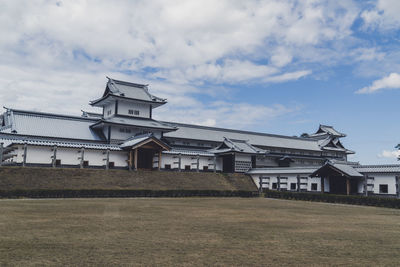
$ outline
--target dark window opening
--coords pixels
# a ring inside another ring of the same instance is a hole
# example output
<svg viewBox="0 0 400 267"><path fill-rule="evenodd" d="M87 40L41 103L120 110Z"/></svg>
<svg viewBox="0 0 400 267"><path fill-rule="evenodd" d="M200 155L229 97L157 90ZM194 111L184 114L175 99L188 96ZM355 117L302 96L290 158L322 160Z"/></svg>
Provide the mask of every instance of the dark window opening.
<svg viewBox="0 0 400 267"><path fill-rule="evenodd" d="M206 171L208 170L208 166L203 166L203 170Z"/></svg>
<svg viewBox="0 0 400 267"><path fill-rule="evenodd" d="M61 160L60 159L56 159L55 165L57 166L61 166Z"/></svg>
<svg viewBox="0 0 400 267"><path fill-rule="evenodd" d="M191 168L191 166L189 165L185 165L185 170L190 170Z"/></svg>
<svg viewBox="0 0 400 267"><path fill-rule="evenodd" d="M311 186L311 190L313 191L317 191L318 189L318 184L316 183L312 183Z"/></svg>
<svg viewBox="0 0 400 267"><path fill-rule="evenodd" d="M380 184L379 187L379 193L383 194L383 193L387 194L388 192L388 185L386 184Z"/></svg>
<svg viewBox="0 0 400 267"><path fill-rule="evenodd" d="M120 128L119 131L123 133L131 133L131 129L125 128Z"/></svg>
<svg viewBox="0 0 400 267"><path fill-rule="evenodd" d="M172 169L171 168L171 165L169 164L165 164L165 167L164 168L168 170Z"/></svg>
<svg viewBox="0 0 400 267"><path fill-rule="evenodd" d="M272 189L277 189L277 183L272 183Z"/></svg>
<svg viewBox="0 0 400 267"><path fill-rule="evenodd" d="M114 162L109 162L108 167L110 168L114 168L115 164Z"/></svg>
<svg viewBox="0 0 400 267"><path fill-rule="evenodd" d="M296 190L296 183L291 183L290 186L291 191L292 190Z"/></svg>
<svg viewBox="0 0 400 267"><path fill-rule="evenodd" d="M83 161L83 166L85 167L89 166L89 161Z"/></svg>

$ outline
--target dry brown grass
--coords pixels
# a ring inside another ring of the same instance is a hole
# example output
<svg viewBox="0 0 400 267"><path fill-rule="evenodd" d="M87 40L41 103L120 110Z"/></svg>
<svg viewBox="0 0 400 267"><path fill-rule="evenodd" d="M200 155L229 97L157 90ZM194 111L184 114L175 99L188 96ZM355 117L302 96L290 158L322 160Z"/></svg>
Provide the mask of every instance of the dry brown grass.
<svg viewBox="0 0 400 267"><path fill-rule="evenodd" d="M224 198L183 198L179 199L73 199L33 200L0 200L0 265L154 265L172 266L205 265L246 265L250 266L271 265L386 265L391 266L398 265L400 261L400 211L391 209L278 200L258 198L254 199Z"/></svg>
<svg viewBox="0 0 400 267"><path fill-rule="evenodd" d="M230 190L257 191L257 188L251 178L243 174L223 174L208 172L198 172L150 171L107 170L109 171L98 169L54 168L12 167L0 167L0 190L27 189L138 189L161 190Z"/></svg>

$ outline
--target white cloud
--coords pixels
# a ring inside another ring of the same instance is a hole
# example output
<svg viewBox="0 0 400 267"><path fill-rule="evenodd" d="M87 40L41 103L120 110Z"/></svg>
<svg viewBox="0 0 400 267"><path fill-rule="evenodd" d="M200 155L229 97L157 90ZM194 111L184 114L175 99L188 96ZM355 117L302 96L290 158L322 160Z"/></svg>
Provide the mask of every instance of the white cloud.
<svg viewBox="0 0 400 267"><path fill-rule="evenodd" d="M399 150L391 151L387 150L383 150L379 155L378 153L378 157L381 158L393 158L395 159L399 157L400 156L400 152Z"/></svg>
<svg viewBox="0 0 400 267"><path fill-rule="evenodd" d="M271 60L273 67L281 68L296 60L296 56L288 51L313 47L326 41L339 40L351 34L350 28L357 12L349 1L340 1L327 4L322 1L230 1L226 0L218 1L209 0L201 1L130 1L118 0L111 4L107 1L17 1L3 2L0 19L0 27L3 37L0 41L0 54L4 61L38 66L67 67L76 67L76 61L85 68L90 68L95 59L99 65L117 70L134 70L145 75L153 68L155 73L165 73L181 83L210 78L217 82L224 82L234 74L236 80L241 81L265 75L267 64ZM222 66L221 62L238 62L234 69ZM251 62L244 57L267 62L262 64ZM193 73L187 73L187 69L194 69ZM250 73L257 66L255 74Z"/></svg>
<svg viewBox="0 0 400 267"><path fill-rule="evenodd" d="M359 89L356 93L361 94L373 93L380 90L387 89L400 89L400 74L396 73L391 73L387 76L382 78L383 79L375 80L372 84L372 85Z"/></svg>
<svg viewBox="0 0 400 267"><path fill-rule="evenodd" d="M369 10L363 11L361 14L361 18L363 18L366 28L370 28L374 29L377 28L385 30L396 29L400 26L400 1L396 0L378 0L373 8Z"/></svg>
<svg viewBox="0 0 400 267"><path fill-rule="evenodd" d="M276 83L296 80L311 75L315 66L326 65L349 56L364 59L373 58L380 53L372 51L350 55L347 43L353 40L351 28L360 11L352 1L323 1L315 0L305 1L279 0L261 1L197 0L143 1L117 0L112 2L103 0L28 0L3 1L0 5L0 103L18 108L74 113L87 106L87 101L97 97L103 89L106 75L130 81L150 84L152 93L169 99L168 111L172 118L210 125L215 124L230 127L243 127L257 122L262 123L292 111L282 106L254 106L244 103L225 103L214 106L210 104L222 98L223 93L217 93L201 88L202 83L228 94L230 85L240 83ZM210 98L206 101L199 98L199 94L207 94ZM247 112L252 116L242 117Z"/></svg>
<svg viewBox="0 0 400 267"><path fill-rule="evenodd" d="M301 78L311 74L313 72L310 70L301 70L303 71L298 71L285 73L280 75L274 76L269 77L265 79L266 81L273 82L282 82L294 80L297 80Z"/></svg>
<svg viewBox="0 0 400 267"><path fill-rule="evenodd" d="M206 105L199 103L188 109L181 107L174 107L167 105L154 110L154 117L160 120L180 122L200 125L232 128L239 129L248 129L256 126L258 128L266 125L272 120L281 116L283 116L298 110L297 108L289 108L278 104L270 106L256 105L252 105L245 103L230 103L222 101L218 101Z"/></svg>

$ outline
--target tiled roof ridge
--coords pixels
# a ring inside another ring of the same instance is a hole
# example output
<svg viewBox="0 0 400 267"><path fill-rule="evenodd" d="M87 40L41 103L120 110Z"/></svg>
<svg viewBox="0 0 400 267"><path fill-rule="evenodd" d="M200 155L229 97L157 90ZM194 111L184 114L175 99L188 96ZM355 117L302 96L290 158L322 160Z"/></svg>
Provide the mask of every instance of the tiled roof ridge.
<svg viewBox="0 0 400 267"><path fill-rule="evenodd" d="M251 131L241 130L226 128L215 127L192 124L180 123L175 122L159 121L161 123L165 123L175 125L179 127L179 126L196 128L212 130L217 131L223 131L236 133L249 134L254 135L265 136L281 138L291 139L305 141L312 142L316 142L318 141L310 138L299 137L295 136L290 136L274 134L258 132Z"/></svg>
<svg viewBox="0 0 400 267"><path fill-rule="evenodd" d="M73 120L77 120L88 121L88 120L92 121L96 121L99 119L94 118L84 117L76 115L69 115L54 113L45 112L37 111L25 110L9 108L6 108L6 109L18 114L19 113L25 114L29 116L33 116L34 115L44 117L53 117L69 119Z"/></svg>
<svg viewBox="0 0 400 267"><path fill-rule="evenodd" d="M400 164L385 164L381 165L377 164L365 165L361 164L353 167L358 168L377 168L394 167L400 167Z"/></svg>

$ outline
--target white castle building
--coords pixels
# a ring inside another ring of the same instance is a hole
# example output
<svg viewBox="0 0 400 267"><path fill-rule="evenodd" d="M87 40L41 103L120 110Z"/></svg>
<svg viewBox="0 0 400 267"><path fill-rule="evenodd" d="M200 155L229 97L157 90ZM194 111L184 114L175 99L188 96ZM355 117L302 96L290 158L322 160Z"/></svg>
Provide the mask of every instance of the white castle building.
<svg viewBox="0 0 400 267"><path fill-rule="evenodd" d="M320 125L316 133L295 137L194 125L153 120L151 110L167 103L166 100L150 94L147 85L132 83L108 78L104 94L98 99L91 101L89 105L103 109L101 114L82 111L82 116L70 116L5 108L5 112L0 117L0 165L96 168L147 169L181 171L245 172L251 176L259 187L280 190L327 192L341 194L379 194L400 196L400 179L400 165L362 165L347 161L347 155L355 153L342 145L340 139L346 136L330 126Z"/></svg>

